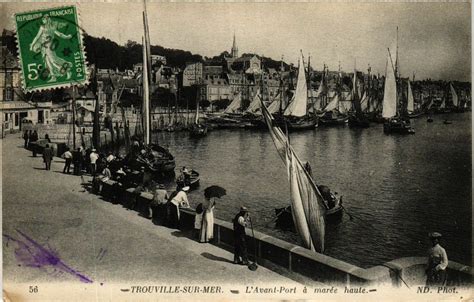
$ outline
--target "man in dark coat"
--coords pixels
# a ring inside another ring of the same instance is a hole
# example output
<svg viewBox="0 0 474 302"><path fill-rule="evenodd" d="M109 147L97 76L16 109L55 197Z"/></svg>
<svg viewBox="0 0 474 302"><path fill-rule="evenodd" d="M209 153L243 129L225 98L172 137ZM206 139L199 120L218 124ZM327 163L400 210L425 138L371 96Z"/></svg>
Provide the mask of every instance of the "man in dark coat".
<svg viewBox="0 0 474 302"><path fill-rule="evenodd" d="M82 155L81 150L80 148L76 148L78 149L72 153L73 157L72 159L74 167L73 166L73 171L74 175L81 175L82 165Z"/></svg>
<svg viewBox="0 0 474 302"><path fill-rule="evenodd" d="M30 131L29 136L29 144L36 142L38 139L38 134L36 130L33 132ZM32 149L33 157L36 157L37 151L37 147L34 145L32 145Z"/></svg>
<svg viewBox="0 0 474 302"><path fill-rule="evenodd" d="M245 228L247 223L248 217L248 209L245 207L241 207L239 213L235 216L233 220L234 240L234 264L240 264L247 265L249 264L247 254L247 248Z"/></svg>
<svg viewBox="0 0 474 302"><path fill-rule="evenodd" d="M25 130L23 135L24 143L24 148L26 149L28 146L28 138L29 140L28 130Z"/></svg>
<svg viewBox="0 0 474 302"><path fill-rule="evenodd" d="M51 170L51 162L53 158L53 149L49 147L49 144L46 144L46 146L44 150L43 151L43 158L45 165L45 169L47 170Z"/></svg>

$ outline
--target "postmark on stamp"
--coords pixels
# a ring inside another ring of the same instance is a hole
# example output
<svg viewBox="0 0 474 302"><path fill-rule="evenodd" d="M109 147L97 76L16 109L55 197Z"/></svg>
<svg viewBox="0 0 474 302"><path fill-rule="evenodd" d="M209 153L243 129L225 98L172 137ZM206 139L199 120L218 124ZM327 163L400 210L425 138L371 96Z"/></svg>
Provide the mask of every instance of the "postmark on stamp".
<svg viewBox="0 0 474 302"><path fill-rule="evenodd" d="M67 87L86 84L88 80L88 73L87 64L77 10L74 5L14 14L17 33L17 40L19 51L19 59L22 70L22 85L24 90L28 92L54 88Z"/></svg>

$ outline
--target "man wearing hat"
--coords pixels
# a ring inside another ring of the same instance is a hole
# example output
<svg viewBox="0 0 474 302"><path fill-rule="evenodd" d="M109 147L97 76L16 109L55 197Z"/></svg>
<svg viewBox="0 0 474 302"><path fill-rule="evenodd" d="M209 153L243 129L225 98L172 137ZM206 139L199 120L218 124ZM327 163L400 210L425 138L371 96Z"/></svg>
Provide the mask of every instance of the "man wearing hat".
<svg viewBox="0 0 474 302"><path fill-rule="evenodd" d="M190 207L187 196L187 192L188 192L190 188L189 186L185 186L185 187L180 188L176 194L177 195L171 196L170 197L170 205L169 226L173 228L179 228L180 213L179 208L182 207L188 208Z"/></svg>
<svg viewBox="0 0 474 302"><path fill-rule="evenodd" d="M163 184L159 184L157 188L155 189L153 193L154 193L153 199L150 205L152 212L152 221L159 224L166 225L166 214L167 210L166 205L169 197L164 185Z"/></svg>
<svg viewBox="0 0 474 302"><path fill-rule="evenodd" d="M446 273L446 269L448 265L448 260L446 252L444 248L440 246L439 241L442 236L439 232L433 232L428 234L432 242L432 246L429 250L428 255L428 263L426 271L427 277L426 284L427 286L434 285L446 285L447 277Z"/></svg>
<svg viewBox="0 0 474 302"><path fill-rule="evenodd" d="M234 264L239 264L248 265L247 248L245 228L247 223L248 217L248 209L242 205L238 214L234 217L233 221L234 239Z"/></svg>
<svg viewBox="0 0 474 302"><path fill-rule="evenodd" d="M96 150L94 147L91 151L89 158L90 159L91 175L95 177L96 172L97 168L97 165L96 165L98 158L99 160L99 156L96 152Z"/></svg>

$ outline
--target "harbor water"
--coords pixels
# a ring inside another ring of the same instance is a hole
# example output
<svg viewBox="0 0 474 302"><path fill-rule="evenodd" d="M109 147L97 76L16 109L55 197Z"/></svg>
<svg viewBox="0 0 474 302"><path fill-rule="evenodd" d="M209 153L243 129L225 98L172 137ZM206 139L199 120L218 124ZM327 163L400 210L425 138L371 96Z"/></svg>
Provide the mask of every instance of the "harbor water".
<svg viewBox="0 0 474 302"><path fill-rule="evenodd" d="M450 259L467 264L471 264L471 215L472 211L471 130L471 113L435 115L433 123L427 123L425 116L411 121L416 131L416 135L384 135L382 124L373 124L367 129L351 129L345 126L290 133L290 141L302 161L310 161L315 182L326 185L343 197L344 206L354 219L345 214L341 222L326 226L326 247L325 254L362 267L369 267L402 257L425 256L430 243L426 235L433 230L444 234L443 243ZM255 229L284 240L298 244L298 237L295 233L274 229L275 208L287 206L290 202L289 184L284 166L276 151L268 130L213 130L205 137L197 139L189 137L187 132L162 132L154 134L153 139L169 149L176 158L177 168L184 166L196 169L201 175L200 188L189 193L191 204L195 206L204 199L203 191L207 186L217 184L227 189L227 195L217 201L215 212L216 217L230 222L242 204L250 209ZM449 125L442 123L446 117L453 122Z"/></svg>

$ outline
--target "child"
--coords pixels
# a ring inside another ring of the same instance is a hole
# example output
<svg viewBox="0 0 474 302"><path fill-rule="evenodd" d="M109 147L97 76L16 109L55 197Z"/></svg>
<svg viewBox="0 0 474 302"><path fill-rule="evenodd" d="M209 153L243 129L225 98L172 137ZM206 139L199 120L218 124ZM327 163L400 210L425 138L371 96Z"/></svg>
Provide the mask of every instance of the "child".
<svg viewBox="0 0 474 302"><path fill-rule="evenodd" d="M202 203L201 203L196 207L196 211L194 227L195 236L198 240L200 236L200 232L202 224L203 208Z"/></svg>

